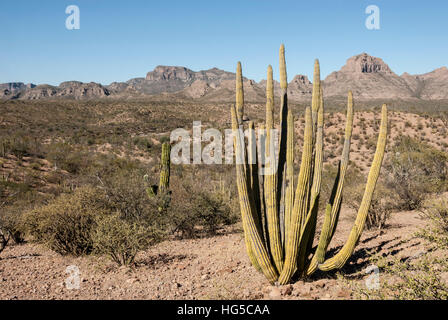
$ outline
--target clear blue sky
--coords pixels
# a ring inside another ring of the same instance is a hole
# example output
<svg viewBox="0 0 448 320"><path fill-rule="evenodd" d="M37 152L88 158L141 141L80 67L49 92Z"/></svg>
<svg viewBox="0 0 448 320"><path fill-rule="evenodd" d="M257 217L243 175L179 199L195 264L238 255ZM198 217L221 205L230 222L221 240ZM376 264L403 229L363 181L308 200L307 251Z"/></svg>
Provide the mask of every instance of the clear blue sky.
<svg viewBox="0 0 448 320"><path fill-rule="evenodd" d="M361 0L281 1L253 0L197 1L193 0L173 1L130 0L126 1L98 0L75 0L5 1L0 2L0 82L14 81L56 84L67 80L94 81L106 84L115 81L124 81L136 77L143 77L157 65L178 65L188 67L196 71L216 67L233 72L238 59L242 62L244 75L258 81L265 78L266 66L272 64L277 74L279 44L285 43L289 80L296 74L312 75L313 59L320 58L323 77L340 68L350 56L364 52L380 57L396 72L424 73L448 64L448 1L444 0ZM81 29L69 31L65 27L65 8L72 4L80 6ZM373 3L380 8L380 30L367 30L365 8Z"/></svg>

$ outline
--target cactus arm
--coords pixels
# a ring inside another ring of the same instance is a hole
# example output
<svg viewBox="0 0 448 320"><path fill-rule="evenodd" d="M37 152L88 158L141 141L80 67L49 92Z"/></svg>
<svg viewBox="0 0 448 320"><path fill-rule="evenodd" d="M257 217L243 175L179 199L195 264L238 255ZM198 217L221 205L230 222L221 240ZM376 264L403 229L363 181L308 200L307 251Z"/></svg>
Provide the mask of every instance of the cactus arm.
<svg viewBox="0 0 448 320"><path fill-rule="evenodd" d="M328 234L330 229L331 213L332 207L330 203L326 207L324 220L317 248L307 269L306 274L308 276L312 275L318 268L318 264L323 262L325 258L325 242L328 237Z"/></svg>
<svg viewBox="0 0 448 320"><path fill-rule="evenodd" d="M286 235L286 255L284 267L280 274L279 281L280 284L284 284L288 283L295 272L297 267L298 247L301 230L301 219L306 215L307 209L308 196L312 154L312 121L311 110L308 106L305 113L305 123L304 142L299 175L292 215L290 221L289 234Z"/></svg>
<svg viewBox="0 0 448 320"><path fill-rule="evenodd" d="M288 114L287 123L288 127L287 134L287 158L286 163L285 196L285 234L289 234L289 228L291 224L291 218L293 209L294 197L294 121L292 111L288 109Z"/></svg>
<svg viewBox="0 0 448 320"><path fill-rule="evenodd" d="M284 247L285 229L285 209L286 175L287 157L286 153L287 147L287 136L288 132L287 123L288 112L287 95L287 78L285 54L285 49L283 43L280 48L279 57L280 75L281 93L280 116L280 138L278 160L277 187L277 200L279 212L280 226L281 236L283 245Z"/></svg>
<svg viewBox="0 0 448 320"><path fill-rule="evenodd" d="M167 192L169 188L170 172L170 142L166 142L162 144L161 169L159 185L159 192L162 193Z"/></svg>
<svg viewBox="0 0 448 320"><path fill-rule="evenodd" d="M341 250L333 257L324 262L322 265L319 265L319 269L323 271L327 271L340 268L345 264L353 252L355 247L359 240L364 227L373 194L380 171L385 151L387 136L388 125L387 122L387 106L383 104L382 111L382 118L375 155L370 169L365 190L355 222L348 239Z"/></svg>
<svg viewBox="0 0 448 320"><path fill-rule="evenodd" d="M236 162L236 176L241 214L242 214L243 228L245 228L245 234L249 239L250 244L248 253L254 256L250 260L256 260L256 265L258 265L265 276L271 283L275 283L278 277L278 274L263 243L263 241L254 220L247 187L247 179L246 172L244 169L244 164ZM231 110L232 120L232 128L234 133L235 155L236 159L241 159L243 150L238 121L235 108L232 106Z"/></svg>
<svg viewBox="0 0 448 320"><path fill-rule="evenodd" d="M266 92L267 99L266 108L266 154L265 158L267 162L265 175L264 190L266 205L266 211L270 248L276 268L280 271L283 266L283 249L281 241L280 227L276 191L277 180L276 167L275 146L273 134L273 97L274 99L273 82L272 68L270 65L268 68L267 79L268 77Z"/></svg>
<svg viewBox="0 0 448 320"><path fill-rule="evenodd" d="M287 90L287 74L286 67L285 52L285 48L284 44L281 44L280 49L279 55L280 61L279 67L280 75L280 85L282 90Z"/></svg>
<svg viewBox="0 0 448 320"><path fill-rule="evenodd" d="M339 168L337 178L335 179L335 183L334 187L336 192L334 194L334 198L331 196L330 201L332 207L331 216L329 227L329 230L323 230L327 237L326 239L322 239L322 243L324 252L326 251L329 244L330 243L335 231L339 215L342 198L342 193L346 174L349 162L349 158L351 139L353 124L353 117L354 113L353 108L353 96L351 91L349 91L348 96L347 105L347 109L345 135L344 145L341 160L339 164Z"/></svg>
<svg viewBox="0 0 448 320"><path fill-rule="evenodd" d="M318 119L318 110L320 106L321 102L322 88L320 80L320 67L319 60L317 59L315 60L314 69L313 80L312 101L312 110L313 128L313 136L317 130L316 127Z"/></svg>
<svg viewBox="0 0 448 320"><path fill-rule="evenodd" d="M242 124L244 112L244 99L243 82L242 71L241 62L237 62L236 83L236 108L237 114L238 124Z"/></svg>
<svg viewBox="0 0 448 320"><path fill-rule="evenodd" d="M249 259L251 263L257 271L263 273L262 269L258 262L253 248L250 241L250 235L248 234L248 230L249 228L247 224L247 222L244 226L243 224L244 235L245 239L246 251L248 255Z"/></svg>
<svg viewBox="0 0 448 320"><path fill-rule="evenodd" d="M317 127L314 166L314 170L311 190L310 205L305 224L302 230L299 245L299 261L298 266L300 272L304 269L305 259L309 256L313 242L317 221L317 217L321 184L322 179L323 157L323 133L324 111L323 96L322 89L320 86L318 100L319 98L319 106L317 112Z"/></svg>
<svg viewBox="0 0 448 320"><path fill-rule="evenodd" d="M270 244L269 240L267 220L266 203L264 194L265 190L264 181L264 174L259 181L260 182L261 208L261 220L266 247L270 249ZM266 134L265 127L262 123L260 126L259 143L259 147L258 145L259 150L264 150L266 141ZM264 152L258 152L259 160L259 168L262 168L262 165L265 164L265 156L266 156Z"/></svg>
<svg viewBox="0 0 448 320"><path fill-rule="evenodd" d="M254 200L255 210L256 215L254 217L256 221L257 226L259 226L261 234L263 235L261 221L262 223L261 205L260 190L259 177L258 164L256 160L257 154L256 134L255 133L254 122L250 120L249 125L248 150L248 168L250 179L248 188L253 196Z"/></svg>
<svg viewBox="0 0 448 320"><path fill-rule="evenodd" d="M342 158L338 166L338 170L327 207L325 213L324 220L320 234L317 248L309 265L307 271L307 275L310 275L316 271L319 264L325 260L325 253L332 238L337 225L342 199L342 191L348 164L349 160L350 143L353 123L353 99L352 92L349 91L348 96L347 111L347 115L344 146L342 154Z"/></svg>
<svg viewBox="0 0 448 320"><path fill-rule="evenodd" d="M332 208L332 214L330 239L327 240L327 246L331 239L332 235L334 234L335 228L337 221L337 212L339 208L341 202L342 194L343 187L348 166L352 132L353 128L353 119L354 115L353 104L353 96L350 90L348 94L347 109L345 135L344 145L342 154L341 163L341 171L334 204Z"/></svg>

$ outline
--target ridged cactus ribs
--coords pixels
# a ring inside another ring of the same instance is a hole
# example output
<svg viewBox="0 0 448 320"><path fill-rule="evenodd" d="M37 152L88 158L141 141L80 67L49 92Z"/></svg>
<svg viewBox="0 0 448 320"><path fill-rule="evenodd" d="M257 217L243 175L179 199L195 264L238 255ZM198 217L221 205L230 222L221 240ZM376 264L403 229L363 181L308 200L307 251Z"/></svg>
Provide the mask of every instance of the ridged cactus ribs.
<svg viewBox="0 0 448 320"><path fill-rule="evenodd" d="M271 283L287 284L296 275L300 277L309 276L319 269L323 271L341 268L351 256L362 233L384 156L387 137L387 106L383 105L381 123L376 152L369 174L364 195L353 227L347 241L340 251L332 257L326 259L325 254L336 229L341 207L343 185L349 162L350 145L353 126L353 94L349 90L347 101L347 117L343 150L332 192L325 211L324 220L317 246L313 249L313 241L316 228L323 167L324 107L323 90L320 80L320 68L319 61L315 60L313 86L311 106L305 109L305 128L301 164L296 187L294 183L294 116L287 104L287 85L285 49L281 44L280 51L280 83L281 91L279 124L280 130L280 142L276 143L273 129L275 129L273 77L272 67L268 66L266 92L266 133L259 137L259 148L264 140L265 152L259 157L265 161L264 176L260 176L259 166L253 164L254 154L247 158L252 161L247 165L236 163L236 170L238 193L247 250L251 262L258 271L262 272ZM241 65L238 62L236 80L236 105L231 108L232 127L235 134L235 143L236 157L241 157L246 147L244 141L241 137L243 127L244 99ZM256 133L249 135L249 150L254 150ZM254 122L249 122L249 129L255 129ZM279 148L278 152L273 151L276 144Z"/></svg>

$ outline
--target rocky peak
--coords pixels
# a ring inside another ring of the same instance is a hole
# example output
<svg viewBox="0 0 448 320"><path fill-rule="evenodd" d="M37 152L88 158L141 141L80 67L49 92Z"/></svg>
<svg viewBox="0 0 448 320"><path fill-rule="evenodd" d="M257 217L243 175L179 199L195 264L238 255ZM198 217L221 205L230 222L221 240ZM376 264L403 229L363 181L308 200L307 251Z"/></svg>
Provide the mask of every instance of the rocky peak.
<svg viewBox="0 0 448 320"><path fill-rule="evenodd" d="M352 73L392 73L392 71L386 63L382 59L368 55L367 53L363 53L352 57L348 59L345 66L341 68L341 72Z"/></svg>
<svg viewBox="0 0 448 320"><path fill-rule="evenodd" d="M158 66L151 72L147 72L146 80L158 81L167 80L174 80L189 81L194 78L194 71L184 67L174 66Z"/></svg>
<svg viewBox="0 0 448 320"><path fill-rule="evenodd" d="M441 67L436 69L429 73L427 73L433 75L438 76L442 76L448 74L448 68L444 66L445 67Z"/></svg>
<svg viewBox="0 0 448 320"><path fill-rule="evenodd" d="M4 90L15 91L30 88L34 88L35 86L35 85L30 83L26 84L25 84L21 82L9 82L11 83L6 83L0 84L0 89Z"/></svg>
<svg viewBox="0 0 448 320"><path fill-rule="evenodd" d="M300 85L304 85L307 86L312 84L306 75L296 75L291 82L292 83L296 83Z"/></svg>

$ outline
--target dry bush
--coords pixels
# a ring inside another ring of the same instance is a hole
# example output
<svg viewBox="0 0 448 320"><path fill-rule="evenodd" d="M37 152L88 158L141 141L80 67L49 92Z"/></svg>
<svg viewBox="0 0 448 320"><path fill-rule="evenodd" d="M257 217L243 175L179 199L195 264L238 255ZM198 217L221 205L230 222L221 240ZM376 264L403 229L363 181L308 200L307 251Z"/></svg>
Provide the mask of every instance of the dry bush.
<svg viewBox="0 0 448 320"><path fill-rule="evenodd" d="M396 204L396 200L392 191L383 184L379 182L376 187L369 209L366 221L366 228L370 230L375 229L383 229L387 226L387 222L390 217L392 212L397 209ZM364 190L359 185L353 195L353 198L349 201L349 205L350 205L357 210L359 208L362 198Z"/></svg>
<svg viewBox="0 0 448 320"><path fill-rule="evenodd" d="M2 233L8 237L6 238L13 240L15 244L20 244L24 242L24 230L23 223L21 215L21 210L24 208L17 203L12 206L4 208L2 208L2 212L0 214L0 229L2 229Z"/></svg>
<svg viewBox="0 0 448 320"><path fill-rule="evenodd" d="M442 249L448 249L448 200L442 199L431 199L424 202L422 212L425 217L428 218L431 223L431 227L423 229L419 231L418 235L427 240L431 243Z"/></svg>
<svg viewBox="0 0 448 320"><path fill-rule="evenodd" d="M144 172L136 170L130 171L122 170L113 175L104 177L101 181L100 185L107 197L107 204L110 214L97 218L97 226L94 232L93 237L94 246L96 252L109 255L115 262L121 265L125 265L132 264L137 253L162 240L166 236L168 228L169 220L166 210L159 210L160 207L159 198L149 198L145 189L145 182L143 176Z"/></svg>
<svg viewBox="0 0 448 320"><path fill-rule="evenodd" d="M37 138L24 135L15 134L13 135L0 136L0 156L5 157L9 154L13 155L20 159L25 156L29 156L31 155L40 157L42 154L42 147L40 143Z"/></svg>
<svg viewBox="0 0 448 320"><path fill-rule="evenodd" d="M108 255L119 264L127 264L132 263L138 251L144 249L162 239L166 229L167 217L160 213L156 205L147 197L141 172L122 170L116 172L112 175L98 177L96 186L84 186L77 188L72 194L63 194L46 205L26 212L25 219L28 233L32 235L37 241L44 243L53 250L61 254L81 255L91 253L95 248L95 252Z"/></svg>
<svg viewBox="0 0 448 320"><path fill-rule="evenodd" d="M229 200L230 195L217 190L203 188L199 189L197 184L192 184L188 181L173 180L170 206L168 212L170 219L173 233L182 238L189 238L198 236L204 233L208 235L215 234L223 226L235 223L238 219L238 215L232 206L232 204Z"/></svg>
<svg viewBox="0 0 448 320"><path fill-rule="evenodd" d="M385 168L389 172L387 184L389 188L399 195L402 209L414 210L420 207L422 202L428 194L444 192L448 186L448 154L438 150L426 144L408 137L402 137L389 153Z"/></svg>
<svg viewBox="0 0 448 320"><path fill-rule="evenodd" d="M8 243L10 239L9 233L6 231L0 226L0 253L5 249L8 244Z"/></svg>
<svg viewBox="0 0 448 320"><path fill-rule="evenodd" d="M163 239L163 231L153 226L149 223L134 222L124 219L118 214L111 214L97 220L97 226L93 234L94 247L96 252L110 256L113 261L120 265L128 265L133 263L138 252L145 249L149 246L154 244Z"/></svg>
<svg viewBox="0 0 448 320"><path fill-rule="evenodd" d="M446 253L448 249L448 200L432 199L423 202L423 214L431 221L430 228L426 227L419 230L415 235L420 238L426 240L425 251L418 255L412 256L407 259L391 258L387 256L380 256L378 255L371 257L372 262L380 268L384 273L396 279L390 284L386 281L383 282L383 288L379 291L372 291L363 289L359 289L361 297L372 299L386 299L415 300L444 300L448 299L448 285L444 279L448 273L448 262L446 258Z"/></svg>
<svg viewBox="0 0 448 320"><path fill-rule="evenodd" d="M72 194L64 194L44 205L26 212L24 216L28 233L36 240L45 244L51 249L61 254L68 254L79 255L88 254L92 251L93 247L92 233L96 224L96 217L107 213L104 203L104 192L96 188L87 186L79 188Z"/></svg>

